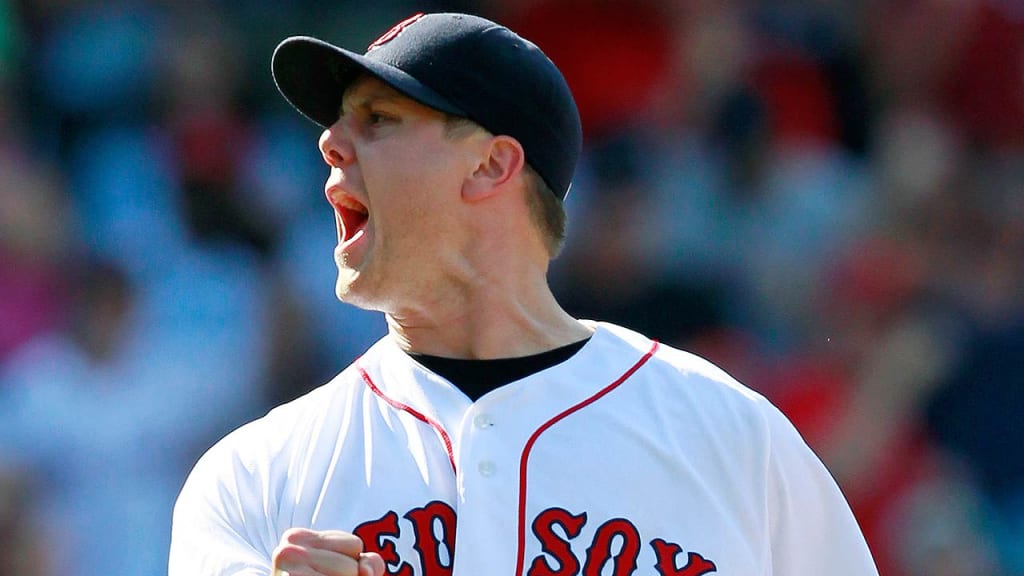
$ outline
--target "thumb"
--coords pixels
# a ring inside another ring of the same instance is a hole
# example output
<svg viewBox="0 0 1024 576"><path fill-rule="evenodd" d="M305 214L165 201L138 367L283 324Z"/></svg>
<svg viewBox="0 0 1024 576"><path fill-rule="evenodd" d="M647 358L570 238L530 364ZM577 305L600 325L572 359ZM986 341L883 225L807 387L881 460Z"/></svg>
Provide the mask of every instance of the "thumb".
<svg viewBox="0 0 1024 576"><path fill-rule="evenodd" d="M359 576L384 576L385 570L385 564L381 556L373 551L368 553L361 553L359 559Z"/></svg>

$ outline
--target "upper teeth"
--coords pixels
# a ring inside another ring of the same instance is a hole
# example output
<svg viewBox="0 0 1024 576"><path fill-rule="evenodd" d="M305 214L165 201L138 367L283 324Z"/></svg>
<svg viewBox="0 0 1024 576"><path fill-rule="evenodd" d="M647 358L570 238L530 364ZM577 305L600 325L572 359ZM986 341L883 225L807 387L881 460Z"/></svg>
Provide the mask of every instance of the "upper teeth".
<svg viewBox="0 0 1024 576"><path fill-rule="evenodd" d="M367 213L366 207L359 202L350 197L345 196L341 198L339 203L342 207L350 209L363 213Z"/></svg>

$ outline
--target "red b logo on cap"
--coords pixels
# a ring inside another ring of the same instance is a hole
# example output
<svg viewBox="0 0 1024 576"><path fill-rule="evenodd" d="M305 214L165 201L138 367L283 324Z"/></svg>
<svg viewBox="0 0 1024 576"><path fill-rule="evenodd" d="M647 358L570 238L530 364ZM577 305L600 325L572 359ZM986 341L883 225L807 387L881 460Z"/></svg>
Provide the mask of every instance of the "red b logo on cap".
<svg viewBox="0 0 1024 576"><path fill-rule="evenodd" d="M369 45L367 49L367 52L371 51L392 40L401 34L407 27L424 17L424 13L420 12L400 22L394 26Z"/></svg>

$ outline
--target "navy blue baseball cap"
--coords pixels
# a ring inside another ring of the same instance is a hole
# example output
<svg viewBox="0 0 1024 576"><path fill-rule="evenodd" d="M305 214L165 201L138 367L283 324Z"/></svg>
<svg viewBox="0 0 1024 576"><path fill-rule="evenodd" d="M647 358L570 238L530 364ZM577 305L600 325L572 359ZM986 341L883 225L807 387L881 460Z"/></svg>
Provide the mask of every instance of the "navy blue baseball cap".
<svg viewBox="0 0 1024 576"><path fill-rule="evenodd" d="M514 137L523 146L527 161L560 200L567 194L580 153L582 134L578 110L568 85L558 68L537 46L501 25L480 17L461 13L417 14L397 24L370 45L362 55L309 36L289 37L278 45L272 59L272 73L279 91L298 111L321 126L328 127L337 120L344 90L360 75L367 72L425 106L474 121L492 133Z"/></svg>

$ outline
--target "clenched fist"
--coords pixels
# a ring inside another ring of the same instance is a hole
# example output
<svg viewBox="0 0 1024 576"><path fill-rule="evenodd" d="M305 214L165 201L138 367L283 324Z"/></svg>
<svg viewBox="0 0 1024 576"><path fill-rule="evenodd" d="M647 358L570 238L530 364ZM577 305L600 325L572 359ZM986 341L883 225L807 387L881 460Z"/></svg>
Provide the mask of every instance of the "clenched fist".
<svg viewBox="0 0 1024 576"><path fill-rule="evenodd" d="M292 528L284 533L280 543L273 553L273 576L281 576L285 573L289 576L384 576L385 567L383 559L377 553L364 553L362 540L351 533L340 531L317 531L301 528Z"/></svg>

